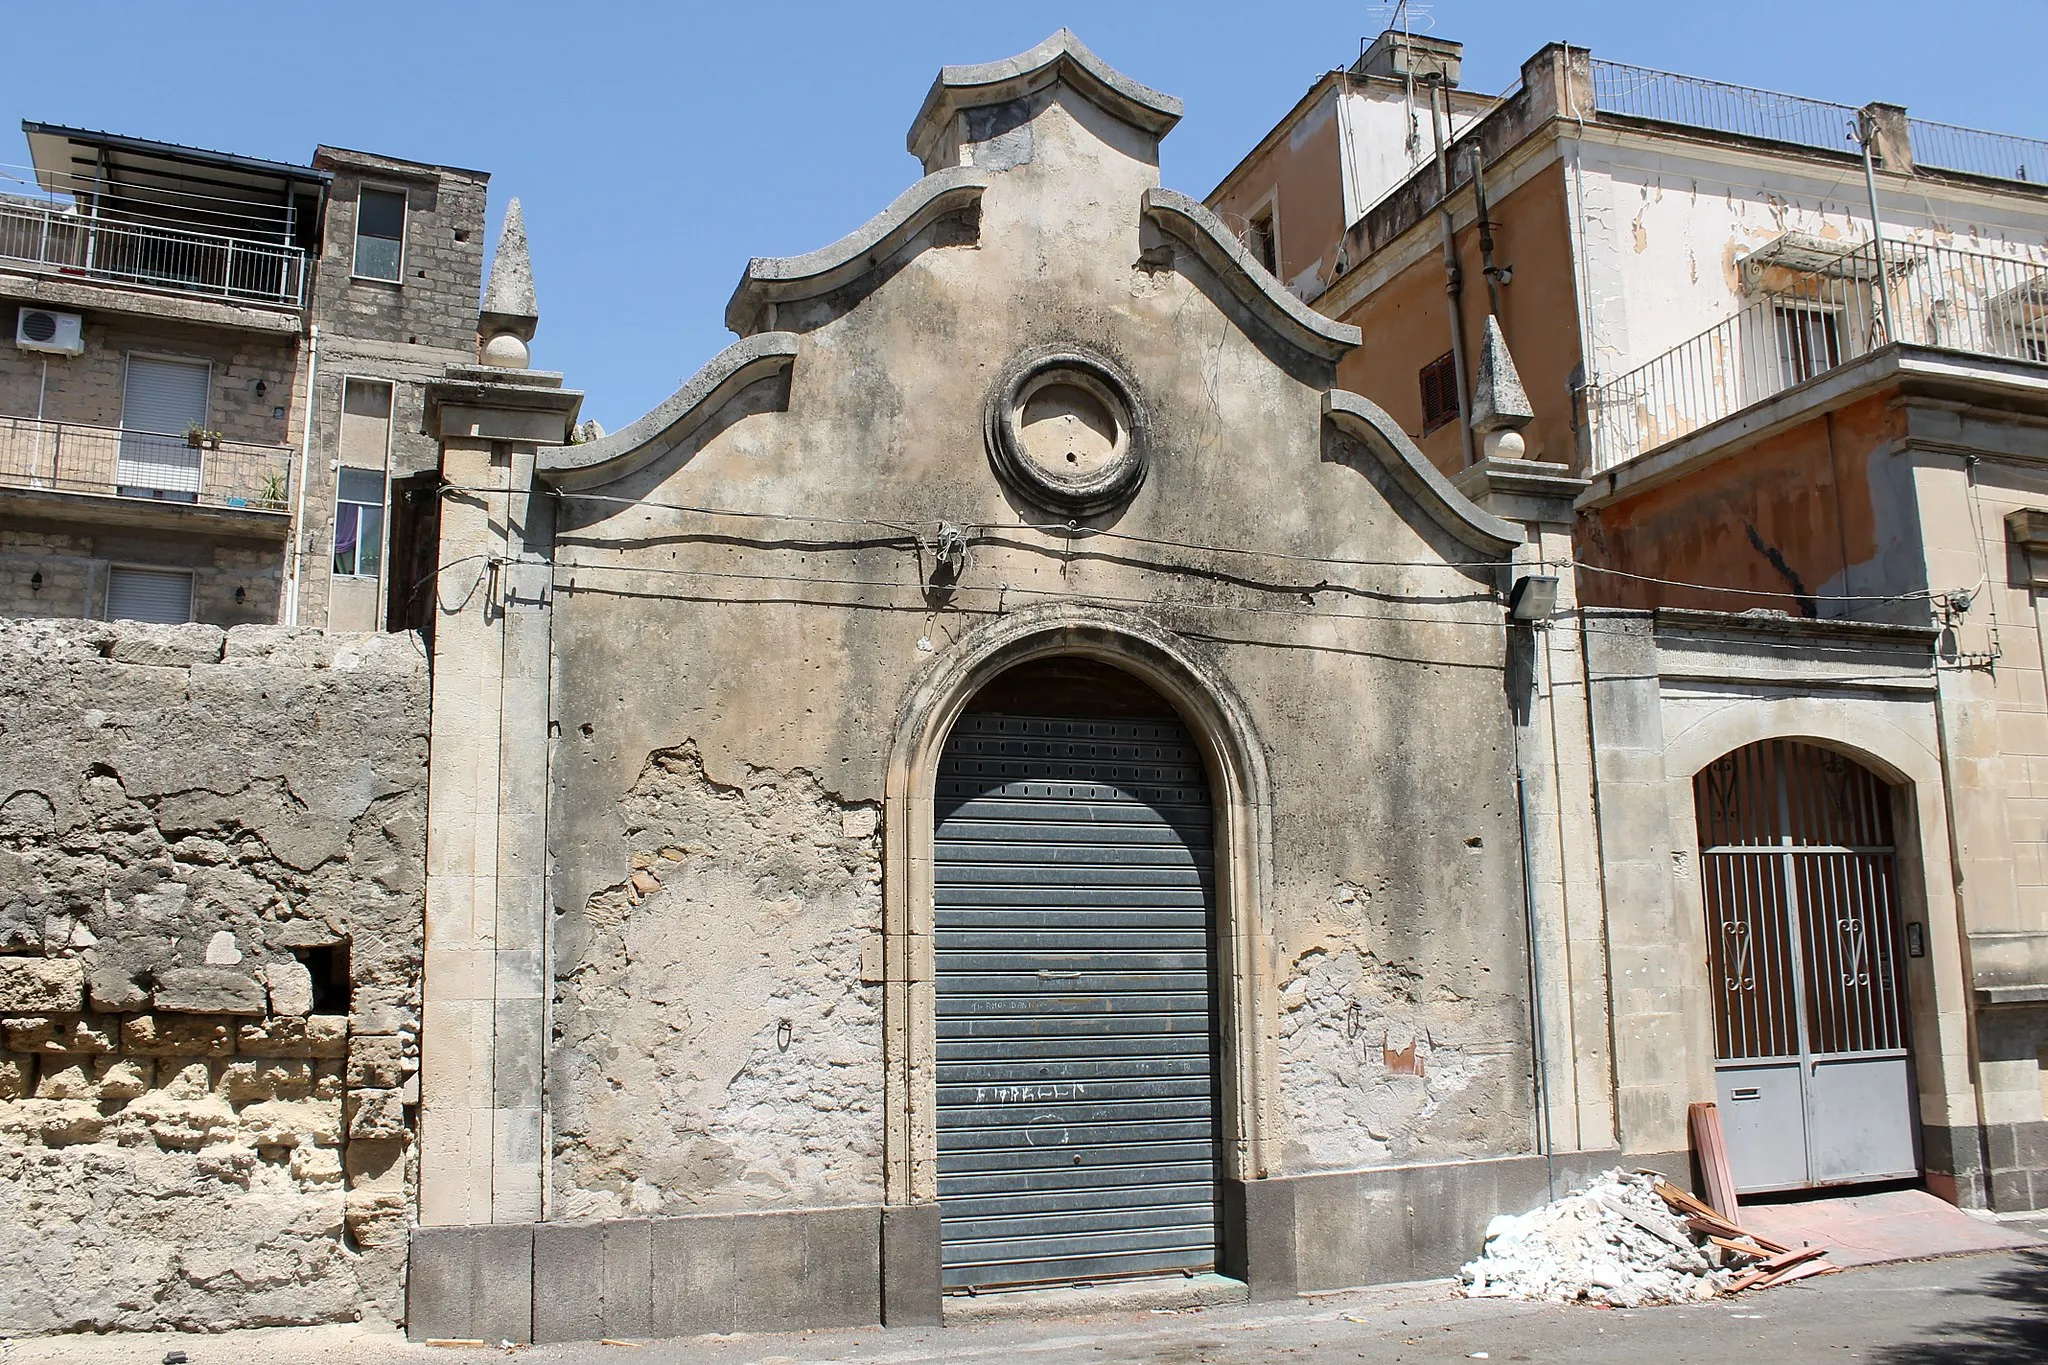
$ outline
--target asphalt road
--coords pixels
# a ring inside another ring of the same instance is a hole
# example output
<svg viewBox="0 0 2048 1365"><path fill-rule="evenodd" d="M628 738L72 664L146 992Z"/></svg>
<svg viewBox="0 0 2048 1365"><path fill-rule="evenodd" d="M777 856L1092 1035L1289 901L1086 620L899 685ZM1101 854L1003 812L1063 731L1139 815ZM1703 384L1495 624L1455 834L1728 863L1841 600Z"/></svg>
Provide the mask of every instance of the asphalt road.
<svg viewBox="0 0 2048 1365"><path fill-rule="evenodd" d="M1706 1305L1624 1311L1458 1299L1442 1283L1207 1310L1011 1320L944 1329L844 1331L700 1338L623 1346L587 1345L499 1349L423 1348L362 1328L273 1329L212 1336L120 1336L49 1338L0 1343L0 1364L158 1365L170 1349L185 1350L191 1365L336 1365L513 1360L529 1365L797 1365L828 1361L880 1365L922 1365L926 1362L1022 1362L1033 1365L1109 1362L1162 1365L1286 1360L1400 1362L1572 1362L1576 1365L1762 1362L1779 1365L1856 1361L1895 1365L1995 1365L2048 1360L2048 1252L2016 1252L1864 1268Z"/></svg>

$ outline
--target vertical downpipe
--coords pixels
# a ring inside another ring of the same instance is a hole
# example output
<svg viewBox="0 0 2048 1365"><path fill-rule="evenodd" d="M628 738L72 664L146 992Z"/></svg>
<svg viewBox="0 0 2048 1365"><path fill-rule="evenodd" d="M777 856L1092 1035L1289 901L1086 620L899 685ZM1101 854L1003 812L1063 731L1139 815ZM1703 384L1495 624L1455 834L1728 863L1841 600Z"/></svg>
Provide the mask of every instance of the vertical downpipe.
<svg viewBox="0 0 2048 1365"><path fill-rule="evenodd" d="M1887 344L1898 340L1891 298L1891 282L1884 252L1877 186L1875 178L1872 147L1875 137L1875 120L1867 109L1858 114L1857 138L1861 146L1873 233L1872 244L1876 272L1880 314Z"/></svg>
<svg viewBox="0 0 2048 1365"><path fill-rule="evenodd" d="M1427 78L1440 191L1439 206L1443 228L1444 257L1458 415L1464 467L1476 463L1470 418L1469 386L1461 311L1461 279L1456 250L1454 221L1449 198L1450 186L1444 127L1449 118L1447 95L1440 120L1438 95L1444 91L1442 75L1433 74Z"/></svg>
<svg viewBox="0 0 2048 1365"><path fill-rule="evenodd" d="M318 324L309 326L308 362L300 463L292 519L293 546L290 583L287 597L285 625L298 625L303 571L305 537L304 510L316 411L315 394L318 358Z"/></svg>

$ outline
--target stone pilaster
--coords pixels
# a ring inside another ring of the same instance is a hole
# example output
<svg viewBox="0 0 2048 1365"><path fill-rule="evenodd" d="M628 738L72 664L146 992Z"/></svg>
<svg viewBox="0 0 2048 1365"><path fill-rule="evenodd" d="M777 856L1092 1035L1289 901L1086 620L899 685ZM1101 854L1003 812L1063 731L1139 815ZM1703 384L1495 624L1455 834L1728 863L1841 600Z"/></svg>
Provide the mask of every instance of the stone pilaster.
<svg viewBox="0 0 2048 1365"><path fill-rule="evenodd" d="M1515 720L1527 818L1527 869L1533 906L1532 934L1542 1019L1541 1051L1547 1106L1546 1139L1556 1152L1607 1150L1617 1145L1613 1088L1613 1045L1608 1020L1609 986L1591 745L1582 636L1574 626L1578 608L1572 550L1573 499L1588 486L1556 464L1490 456L1461 472L1453 482L1485 511L1523 526L1526 540L1515 552L1514 575L1541 574L1559 578L1557 601L1551 620L1515 627L1511 640L1519 682ZM1515 423L1500 421L1497 430L1512 433Z"/></svg>
<svg viewBox="0 0 2048 1365"><path fill-rule="evenodd" d="M559 375L458 366L427 390L427 429L441 441L443 490L435 627L421 1093L420 1222L430 1226L529 1223L542 1217L544 1152L542 1093L547 997L545 868L552 569L551 512L531 484L536 450L565 440L582 395L561 388Z"/></svg>

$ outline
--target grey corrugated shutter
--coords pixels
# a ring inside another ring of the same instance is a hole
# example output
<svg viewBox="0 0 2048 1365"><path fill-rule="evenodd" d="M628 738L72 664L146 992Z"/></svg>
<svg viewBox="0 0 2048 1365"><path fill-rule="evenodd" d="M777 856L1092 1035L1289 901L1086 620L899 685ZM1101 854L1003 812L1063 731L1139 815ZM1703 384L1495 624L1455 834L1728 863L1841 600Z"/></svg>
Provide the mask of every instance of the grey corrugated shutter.
<svg viewBox="0 0 2048 1365"><path fill-rule="evenodd" d="M939 1175L944 1283L950 1288L1212 1269L1216 1262L1216 1032L1212 998L1212 823L1201 755L1179 722L966 715L942 754L937 792L936 877Z"/></svg>
<svg viewBox="0 0 2048 1365"><path fill-rule="evenodd" d="M190 572L141 569L115 566L109 572L106 618L170 624L184 623L192 620L193 577Z"/></svg>
<svg viewBox="0 0 2048 1365"><path fill-rule="evenodd" d="M211 369L207 363L132 356L127 361L117 482L124 490L138 493L167 492L195 495L199 492L203 452L190 446L184 434L193 426L206 427Z"/></svg>

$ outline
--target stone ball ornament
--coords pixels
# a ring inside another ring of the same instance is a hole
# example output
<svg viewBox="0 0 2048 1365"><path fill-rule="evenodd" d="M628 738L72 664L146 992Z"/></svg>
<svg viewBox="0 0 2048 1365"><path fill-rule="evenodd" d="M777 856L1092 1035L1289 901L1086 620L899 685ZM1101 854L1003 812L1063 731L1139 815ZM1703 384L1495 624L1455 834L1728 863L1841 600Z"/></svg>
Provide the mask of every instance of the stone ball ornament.
<svg viewBox="0 0 2048 1365"><path fill-rule="evenodd" d="M1140 488L1146 473L1149 442L1145 419L1130 382L1110 360L1079 348L1060 346L1033 349L1011 361L991 390L985 425L991 463L1000 479L1034 504L1074 517L1093 515L1123 504Z"/></svg>

